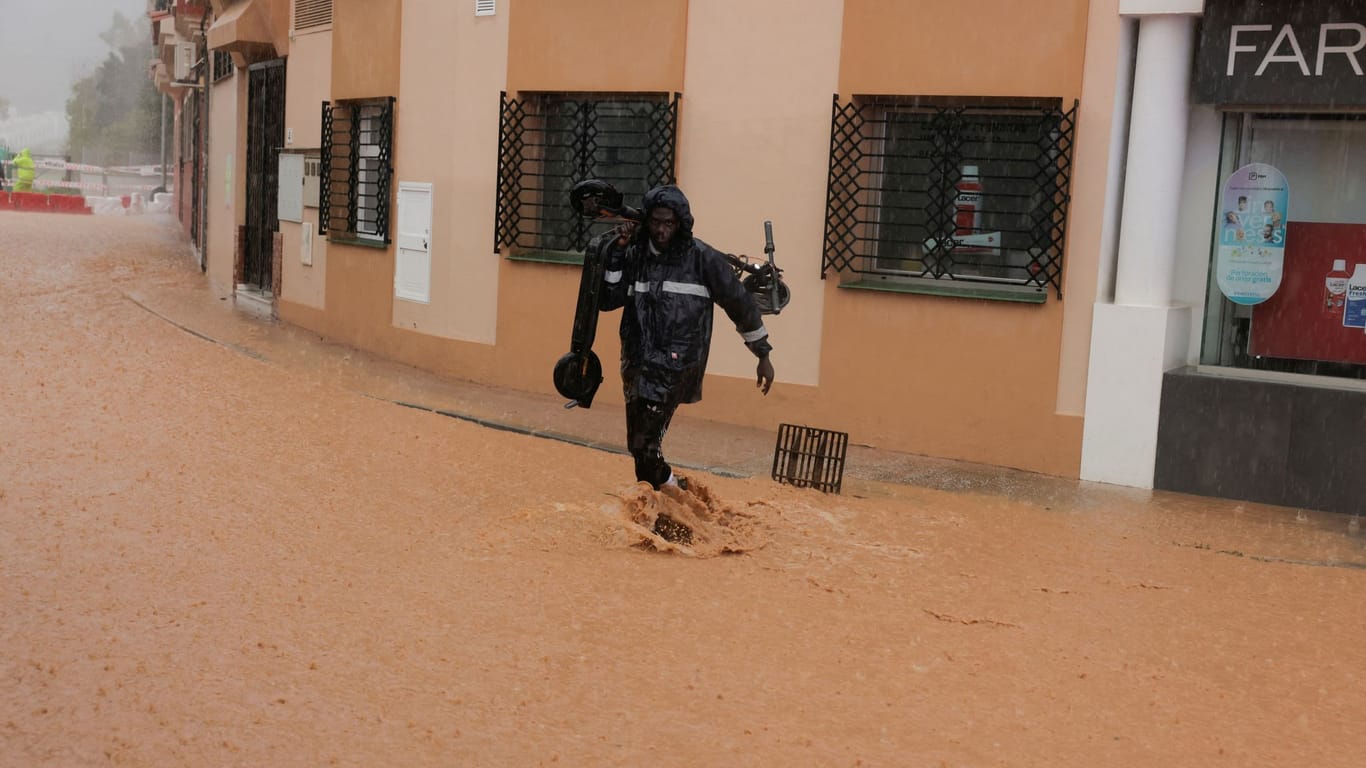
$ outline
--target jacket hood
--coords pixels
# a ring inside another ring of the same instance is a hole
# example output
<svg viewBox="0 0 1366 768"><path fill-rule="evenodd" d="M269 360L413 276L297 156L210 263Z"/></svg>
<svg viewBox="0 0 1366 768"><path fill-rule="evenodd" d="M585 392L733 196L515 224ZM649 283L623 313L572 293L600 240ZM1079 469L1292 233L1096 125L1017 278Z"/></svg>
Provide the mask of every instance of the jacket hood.
<svg viewBox="0 0 1366 768"><path fill-rule="evenodd" d="M678 217L680 224L678 236L680 242L686 242L692 238L694 220L691 214L689 202L681 190L676 185L661 185L653 188L646 193L643 199L644 215L648 218L652 210L659 207L666 207L672 210Z"/></svg>

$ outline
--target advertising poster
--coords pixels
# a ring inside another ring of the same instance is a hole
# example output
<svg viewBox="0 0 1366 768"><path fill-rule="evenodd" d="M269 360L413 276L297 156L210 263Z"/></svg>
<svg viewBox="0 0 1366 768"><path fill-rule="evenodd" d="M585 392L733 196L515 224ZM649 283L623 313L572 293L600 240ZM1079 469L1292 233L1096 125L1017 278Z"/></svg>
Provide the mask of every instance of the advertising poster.
<svg viewBox="0 0 1366 768"><path fill-rule="evenodd" d="M1361 327L1354 327L1345 310L1346 286L1359 264L1366 268L1366 225L1335 223L1314 223L1298 221L1288 232L1288 247L1294 256L1286 265L1283 283L1276 295L1253 310L1249 351L1254 356L1366 364L1366 336Z"/></svg>
<svg viewBox="0 0 1366 768"><path fill-rule="evenodd" d="M1233 172L1223 185L1220 196L1216 277L1220 290L1230 301L1245 305L1260 304L1275 294L1282 280L1285 253L1289 190L1285 177L1277 168L1266 164L1252 163Z"/></svg>

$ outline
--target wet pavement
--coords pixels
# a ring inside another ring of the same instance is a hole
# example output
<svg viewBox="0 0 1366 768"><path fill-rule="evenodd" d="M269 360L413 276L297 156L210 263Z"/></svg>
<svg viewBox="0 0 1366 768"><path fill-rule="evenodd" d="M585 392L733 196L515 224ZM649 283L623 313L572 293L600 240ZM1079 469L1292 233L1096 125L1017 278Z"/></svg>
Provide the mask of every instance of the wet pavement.
<svg viewBox="0 0 1366 768"><path fill-rule="evenodd" d="M678 415L665 448L710 497L693 525L737 554L659 546L637 517L676 502L631 488L616 404L566 412L555 393L521 393L441 378L239 312L207 286L171 219L0 215L0 678L0 765L1150 765L1358 765L1361 734L1366 539L1350 517L1104 486L851 446L842 496L780 486L768 479L774 435Z"/></svg>

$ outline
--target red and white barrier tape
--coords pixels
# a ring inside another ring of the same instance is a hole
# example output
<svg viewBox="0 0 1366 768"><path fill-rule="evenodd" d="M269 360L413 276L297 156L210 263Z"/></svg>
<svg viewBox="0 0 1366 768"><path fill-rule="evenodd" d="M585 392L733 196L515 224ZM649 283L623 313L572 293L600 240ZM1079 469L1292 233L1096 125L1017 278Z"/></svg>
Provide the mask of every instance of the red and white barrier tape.
<svg viewBox="0 0 1366 768"><path fill-rule="evenodd" d="M65 162L46 159L36 159L34 163L33 169L73 171L89 173L142 176L152 176L160 173L160 166L151 165L147 166L129 166L105 167L86 164ZM2 162L5 166L14 167L14 159L8 159Z"/></svg>
<svg viewBox="0 0 1366 768"><path fill-rule="evenodd" d="M33 186L47 188L58 188L107 191L112 187L121 192L143 192L155 189L160 186L149 184L127 185L122 184L112 185L99 182L87 182L37 179L33 182Z"/></svg>

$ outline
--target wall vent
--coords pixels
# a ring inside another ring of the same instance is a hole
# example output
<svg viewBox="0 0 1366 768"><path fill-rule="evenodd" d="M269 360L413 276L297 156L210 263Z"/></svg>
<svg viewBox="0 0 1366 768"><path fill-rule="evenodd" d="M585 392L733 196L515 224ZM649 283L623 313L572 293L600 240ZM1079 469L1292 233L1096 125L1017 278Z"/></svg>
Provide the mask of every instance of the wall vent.
<svg viewBox="0 0 1366 768"><path fill-rule="evenodd" d="M496 14L496 0L475 0L475 16L491 16Z"/></svg>
<svg viewBox="0 0 1366 768"><path fill-rule="evenodd" d="M301 31L326 26L332 24L332 0L294 0L294 30Z"/></svg>

